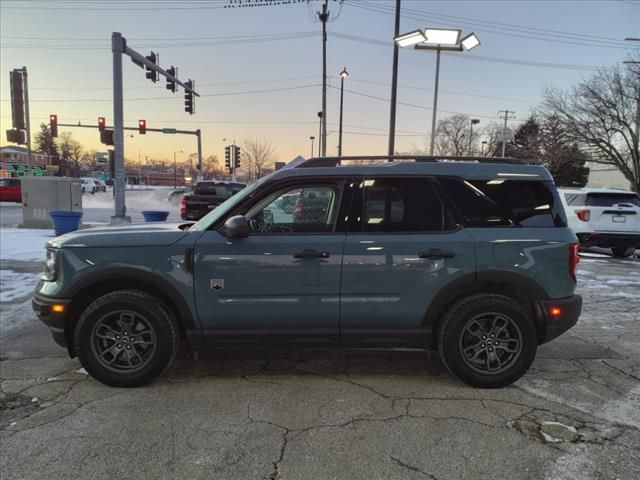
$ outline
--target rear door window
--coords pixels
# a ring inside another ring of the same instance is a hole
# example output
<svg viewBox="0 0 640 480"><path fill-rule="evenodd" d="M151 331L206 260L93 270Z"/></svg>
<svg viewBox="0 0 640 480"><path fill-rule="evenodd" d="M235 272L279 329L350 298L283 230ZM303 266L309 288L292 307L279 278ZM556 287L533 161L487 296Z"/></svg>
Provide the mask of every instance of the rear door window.
<svg viewBox="0 0 640 480"><path fill-rule="evenodd" d="M429 178L368 178L360 181L356 205L356 211L363 212L353 230L368 232L441 232L451 230L456 226L452 215L447 209L431 184Z"/></svg>

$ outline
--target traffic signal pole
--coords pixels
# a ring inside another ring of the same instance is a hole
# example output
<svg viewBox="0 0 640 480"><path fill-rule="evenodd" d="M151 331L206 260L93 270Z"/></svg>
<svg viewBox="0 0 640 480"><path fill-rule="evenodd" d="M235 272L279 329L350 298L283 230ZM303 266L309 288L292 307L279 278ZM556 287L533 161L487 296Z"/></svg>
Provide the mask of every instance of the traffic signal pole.
<svg viewBox="0 0 640 480"><path fill-rule="evenodd" d="M28 153L28 175L31 175L32 171L32 160L31 137L30 121L29 108L28 85L28 80L27 67L23 65L24 94L25 123L26 129L27 155Z"/></svg>
<svg viewBox="0 0 640 480"><path fill-rule="evenodd" d="M122 56L126 48L126 44L125 40L120 33L114 32L112 36L113 68L113 87L114 141L114 176L115 214L111 219L112 223L130 223L131 219L126 216L125 191L124 145L123 122L123 89Z"/></svg>
<svg viewBox="0 0 640 480"><path fill-rule="evenodd" d="M112 32L113 71L113 103L114 125L113 139L114 143L114 175L115 215L111 218L112 223L129 223L131 218L126 216L125 193L124 142L123 107L123 82L122 59L123 54L127 55L139 66L147 70L156 72L196 96L200 95L191 87L160 67L153 61L128 47L125 39L120 32ZM201 167L201 155L199 155L199 167Z"/></svg>

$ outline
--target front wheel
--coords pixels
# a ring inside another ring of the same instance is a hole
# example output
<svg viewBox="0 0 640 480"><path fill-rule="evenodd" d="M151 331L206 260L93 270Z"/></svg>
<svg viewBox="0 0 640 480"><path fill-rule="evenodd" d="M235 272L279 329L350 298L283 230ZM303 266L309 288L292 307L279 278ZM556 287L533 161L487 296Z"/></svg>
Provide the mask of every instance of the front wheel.
<svg viewBox="0 0 640 480"><path fill-rule="evenodd" d="M121 290L104 295L93 302L81 313L75 333L75 346L80 361L87 372L99 381L110 386L123 387L140 386L150 382L160 375L173 361L177 349L178 339L178 332L169 310L158 298L142 292L127 290Z"/></svg>
<svg viewBox="0 0 640 480"><path fill-rule="evenodd" d="M634 247L621 246L617 246L612 248L612 252L615 257L620 258L625 258L630 256L634 253L635 249Z"/></svg>
<svg viewBox="0 0 640 480"><path fill-rule="evenodd" d="M478 294L463 299L452 306L445 315L438 336L438 350L443 363L453 375L469 385L484 388L499 388L509 385L519 379L529 368L535 356L537 348L537 337L535 327L529 315L518 302L506 296L491 294Z"/></svg>

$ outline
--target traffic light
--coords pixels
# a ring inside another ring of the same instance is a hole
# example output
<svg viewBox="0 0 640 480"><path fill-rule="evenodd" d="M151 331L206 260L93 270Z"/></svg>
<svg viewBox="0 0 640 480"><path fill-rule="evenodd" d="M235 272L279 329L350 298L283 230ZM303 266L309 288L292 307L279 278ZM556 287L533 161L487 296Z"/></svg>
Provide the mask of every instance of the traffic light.
<svg viewBox="0 0 640 480"><path fill-rule="evenodd" d="M104 117L98 117L98 128L100 132L104 131L106 126L106 118Z"/></svg>
<svg viewBox="0 0 640 480"><path fill-rule="evenodd" d="M230 145L229 145L225 147L225 167L227 168L231 168L232 161L231 156L231 150L232 146Z"/></svg>
<svg viewBox="0 0 640 480"><path fill-rule="evenodd" d="M50 118L50 129L51 135L54 139L55 138L59 135L58 134L57 115L51 113Z"/></svg>
<svg viewBox="0 0 640 480"><path fill-rule="evenodd" d="M168 78L166 80L166 89L171 91L175 93L177 89L176 83ZM166 70L168 74L174 77L176 76L176 73L177 69L173 66L170 67L170 68Z"/></svg>
<svg viewBox="0 0 640 480"><path fill-rule="evenodd" d="M140 120L139 121L139 134L146 134L146 120L142 119Z"/></svg>
<svg viewBox="0 0 640 480"><path fill-rule="evenodd" d="M25 115L23 73L22 70L13 69L10 73L10 80L11 100L13 127L18 130L23 130L26 128Z"/></svg>
<svg viewBox="0 0 640 480"><path fill-rule="evenodd" d="M233 146L234 150L234 169L236 169L240 168L241 162L240 163L241 157L241 151L239 146L235 145Z"/></svg>
<svg viewBox="0 0 640 480"><path fill-rule="evenodd" d="M22 144L26 144L26 131L24 130L11 129L6 131L7 141L13 143Z"/></svg>
<svg viewBox="0 0 640 480"><path fill-rule="evenodd" d="M195 110L194 100L194 96L191 90L185 89L185 112L190 114L194 114ZM192 89L195 83L190 79L185 83L188 88Z"/></svg>
<svg viewBox="0 0 640 480"><path fill-rule="evenodd" d="M146 78L149 79L155 83L157 80L158 76L157 72L153 69L146 66ZM156 53L152 52L151 53L150 55L145 57L148 60L154 64L157 64L157 57Z"/></svg>
<svg viewBox="0 0 640 480"><path fill-rule="evenodd" d="M108 145L114 145L113 137L114 131L111 129L106 129L100 132L100 139L101 143Z"/></svg>

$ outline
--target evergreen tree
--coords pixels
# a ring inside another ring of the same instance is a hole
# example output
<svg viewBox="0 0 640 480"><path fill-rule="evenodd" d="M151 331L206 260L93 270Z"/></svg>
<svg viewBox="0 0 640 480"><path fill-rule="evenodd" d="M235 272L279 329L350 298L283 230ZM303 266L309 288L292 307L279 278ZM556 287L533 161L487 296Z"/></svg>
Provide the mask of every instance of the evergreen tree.
<svg viewBox="0 0 640 480"><path fill-rule="evenodd" d="M55 140L51 135L49 126L44 123L40 124L40 131L36 134L35 141L37 150L50 156L51 162L54 165L60 165L60 159L58 149Z"/></svg>

